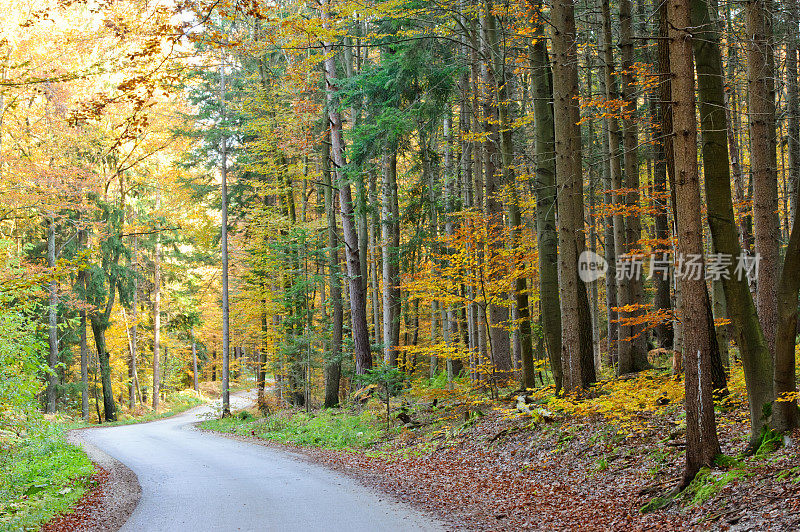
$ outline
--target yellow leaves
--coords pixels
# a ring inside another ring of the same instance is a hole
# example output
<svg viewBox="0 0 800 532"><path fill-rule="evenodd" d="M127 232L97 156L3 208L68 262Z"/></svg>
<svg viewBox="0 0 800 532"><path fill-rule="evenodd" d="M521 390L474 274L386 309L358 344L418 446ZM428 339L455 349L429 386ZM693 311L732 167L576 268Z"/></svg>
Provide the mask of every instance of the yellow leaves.
<svg viewBox="0 0 800 532"><path fill-rule="evenodd" d="M469 355L460 344L453 342L439 342L435 344L423 346L400 346L400 350L405 352L408 357L434 357L451 360L461 359Z"/></svg>
<svg viewBox="0 0 800 532"><path fill-rule="evenodd" d="M491 132L466 132L461 135L462 140L469 142L475 142L482 143L486 142L488 138L491 134Z"/></svg>
<svg viewBox="0 0 800 532"><path fill-rule="evenodd" d="M776 398L776 402L792 402L797 401L800 395L797 391L793 392L785 392L780 395Z"/></svg>
<svg viewBox="0 0 800 532"><path fill-rule="evenodd" d="M649 416L672 405L682 404L684 393L683 383L665 375L658 375L653 372L644 372L636 378L622 381L618 380L602 382L593 387L589 398L580 398L575 396L553 397L547 403L550 408L573 416L586 417L599 415L616 425L625 432L631 433L645 428L645 423ZM534 393L534 398L544 400L552 393L552 389L541 389Z"/></svg>

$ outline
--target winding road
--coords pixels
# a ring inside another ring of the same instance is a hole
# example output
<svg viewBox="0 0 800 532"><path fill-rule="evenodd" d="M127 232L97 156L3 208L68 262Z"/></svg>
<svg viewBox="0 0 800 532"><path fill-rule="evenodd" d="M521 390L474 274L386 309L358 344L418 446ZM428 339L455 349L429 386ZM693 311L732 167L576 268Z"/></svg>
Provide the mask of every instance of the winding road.
<svg viewBox="0 0 800 532"><path fill-rule="evenodd" d="M408 531L443 530L442 526L430 517L393 501L345 476L301 460L289 453L196 430L192 424L213 413L212 407L203 406L174 417L150 423L85 430L80 437L122 463L135 473L141 486L141 499L122 529L126 532L168 531L173 532L236 531ZM243 407L252 400L246 396L232 396L233 407Z"/></svg>

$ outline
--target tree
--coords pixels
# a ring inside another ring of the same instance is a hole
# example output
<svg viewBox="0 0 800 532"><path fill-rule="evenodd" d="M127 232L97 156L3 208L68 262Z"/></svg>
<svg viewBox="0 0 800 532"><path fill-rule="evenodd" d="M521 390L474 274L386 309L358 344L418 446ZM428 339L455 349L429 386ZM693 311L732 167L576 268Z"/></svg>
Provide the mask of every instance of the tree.
<svg viewBox="0 0 800 532"><path fill-rule="evenodd" d="M746 277L735 272L736 261L742 254L733 207L727 139L727 119L725 111L721 53L716 22L712 19L708 4L703 0L691 0L691 23L699 29L693 43L693 51L697 66L705 193L708 212L708 220L713 239L714 251L732 259L727 272L721 279L728 313L738 332L736 340L740 348L747 384L751 424L751 447L756 445L765 421L763 413L764 406L772 401L771 378L771 358L761 328Z"/></svg>
<svg viewBox="0 0 800 532"><path fill-rule="evenodd" d="M780 224L778 214L777 163L775 130L775 104L774 65L772 35L772 16L768 2L761 0L749 0L746 4L747 26L747 60L751 149L750 158L753 188L754 249L759 261L757 303L758 313L768 348L774 354L777 317L777 294L779 259Z"/></svg>
<svg viewBox="0 0 800 532"><path fill-rule="evenodd" d="M557 390L561 389L563 384L561 354L562 331L561 326L561 312L559 299L558 262L558 234L556 224L556 200L557 196L555 159L551 156L555 148L555 133L554 129L552 72L541 20L541 4L535 1L532 5L532 16L536 17L536 38L531 47L531 53L535 131L535 152L536 156L535 177L537 241L539 252L539 284L542 324L551 366Z"/></svg>
<svg viewBox="0 0 800 532"><path fill-rule="evenodd" d="M157 233L154 254L154 290L153 313L153 332L154 336L153 345L153 355L152 396L152 406L154 410L158 409L160 397L161 371L161 234ZM160 186L157 182L156 187L156 209L160 209L161 198L160 191Z"/></svg>
<svg viewBox="0 0 800 532"><path fill-rule="evenodd" d="M229 290L228 231L228 195L227 174L228 170L227 153L227 139L224 134L220 140L220 171L221 181L220 190L222 219L221 224L221 237L220 241L222 269L222 349L222 417L230 416L230 388L229 379L230 373L229 369L230 363L230 323ZM225 60L221 53L219 66L220 80L221 122L225 122Z"/></svg>
<svg viewBox="0 0 800 532"><path fill-rule="evenodd" d="M569 391L580 390L595 380L591 335L591 326L586 287L578 275L578 260L585 249L581 139L579 123L577 57L576 47L577 39L573 0L555 0L551 12L551 21L554 27L553 44L553 75L555 150L557 184L560 190L558 197L558 245L559 286L562 322L562 361L564 369L564 388Z"/></svg>
<svg viewBox="0 0 800 532"><path fill-rule="evenodd" d="M359 252L358 236L355 228L351 187L344 174L344 143L342 135L342 120L338 107L336 70L332 42L323 42L326 91L329 118L333 172L339 192L339 199L345 247L345 253L349 283L350 307L353 339L355 347L356 373L362 374L372 367L372 356L370 350L366 314L366 300L364 286L361 277L361 258ZM330 29L330 3L319 8L324 27Z"/></svg>
<svg viewBox="0 0 800 532"><path fill-rule="evenodd" d="M695 256L703 257L701 206L697 152L694 69L692 57L692 43L690 15L690 2L686 0L672 0L668 5L670 60L672 80L673 134L678 252L682 257ZM682 304L679 310L684 329L685 400L687 433L686 463L680 487L687 487L702 466L711 464L720 450L716 429L711 382L711 337L707 322L710 309L704 276L683 275L679 277L682 295Z"/></svg>
<svg viewBox="0 0 800 532"><path fill-rule="evenodd" d="M327 226L328 262L328 282L332 307L331 316L331 332L324 373L324 406L328 408L338 406L342 357L343 319L343 310L339 255L339 238L336 218L335 201L330 164L330 149L327 142L323 142L321 151L325 209Z"/></svg>

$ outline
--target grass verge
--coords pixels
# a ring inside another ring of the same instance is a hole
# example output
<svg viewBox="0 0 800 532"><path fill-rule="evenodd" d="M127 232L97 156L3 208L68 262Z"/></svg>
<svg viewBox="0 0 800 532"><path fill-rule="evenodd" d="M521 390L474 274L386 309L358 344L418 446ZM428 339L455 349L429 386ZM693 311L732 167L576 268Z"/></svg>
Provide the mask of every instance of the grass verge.
<svg viewBox="0 0 800 532"><path fill-rule="evenodd" d="M89 478L95 470L93 464L81 449L64 441L65 427L55 422L43 421L30 425L28 432L20 436L5 438L0 445L0 531L36 530L54 516L66 511L82 497L89 487Z"/></svg>
<svg viewBox="0 0 800 532"><path fill-rule="evenodd" d="M376 442L383 432L380 421L369 410L358 413L343 411L325 410L308 414L303 412L293 413L281 412L265 417L248 410L243 410L228 418L207 420L200 423L199 428L225 433L255 437L280 443L336 449L349 448L365 448Z"/></svg>

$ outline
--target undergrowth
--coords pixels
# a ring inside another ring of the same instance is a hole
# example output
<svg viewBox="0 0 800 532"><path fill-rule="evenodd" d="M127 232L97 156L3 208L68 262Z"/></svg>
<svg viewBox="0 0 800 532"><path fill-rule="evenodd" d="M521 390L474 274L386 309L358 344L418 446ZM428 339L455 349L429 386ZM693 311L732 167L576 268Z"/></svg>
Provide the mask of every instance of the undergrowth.
<svg viewBox="0 0 800 532"><path fill-rule="evenodd" d="M371 446L383 434L382 425L373 413L369 411L354 413L347 411L324 410L310 414L304 412L290 413L281 412L264 417L249 410L244 410L230 417L219 419L212 419L201 422L199 426L203 429L254 437L282 443L336 449L351 447L360 448Z"/></svg>
<svg viewBox="0 0 800 532"><path fill-rule="evenodd" d="M36 530L54 516L66 511L82 497L88 488L89 478L95 470L93 464L82 450L64 441L64 427L54 422L42 421L30 424L26 433L4 439L0 448L0 531Z"/></svg>

